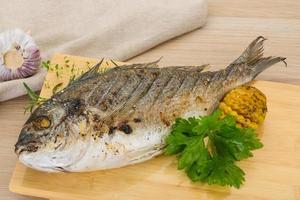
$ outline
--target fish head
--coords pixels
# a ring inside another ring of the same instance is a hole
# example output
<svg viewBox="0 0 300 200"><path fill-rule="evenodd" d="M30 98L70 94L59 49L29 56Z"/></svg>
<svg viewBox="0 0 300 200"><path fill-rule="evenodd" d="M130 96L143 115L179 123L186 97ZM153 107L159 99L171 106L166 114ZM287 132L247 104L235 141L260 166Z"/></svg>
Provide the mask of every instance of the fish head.
<svg viewBox="0 0 300 200"><path fill-rule="evenodd" d="M81 153L83 152L80 150L85 149L85 143L78 140L79 130L77 124L79 124L85 119L80 114L82 111L80 101L75 100L60 102L50 99L36 109L31 115L24 125L21 131L17 142L15 146L15 151L18 156L20 161L29 167L44 171L67 171L66 168L77 160Z"/></svg>

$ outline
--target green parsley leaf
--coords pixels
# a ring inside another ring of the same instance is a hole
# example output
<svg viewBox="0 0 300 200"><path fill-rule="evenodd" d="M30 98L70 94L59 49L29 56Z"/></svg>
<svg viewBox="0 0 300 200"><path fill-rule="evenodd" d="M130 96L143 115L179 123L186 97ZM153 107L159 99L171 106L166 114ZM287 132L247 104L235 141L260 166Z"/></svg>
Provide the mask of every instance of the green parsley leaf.
<svg viewBox="0 0 300 200"><path fill-rule="evenodd" d="M186 144L186 148L185 148L180 156L178 163L178 169L180 170L182 169L191 167L199 158L201 155L201 150L203 150L204 145L203 138L200 136L195 136L190 139L189 141L187 146Z"/></svg>
<svg viewBox="0 0 300 200"><path fill-rule="evenodd" d="M166 139L165 155L178 155L178 170L185 170L185 171L192 181L198 181L208 183L209 185L216 184L223 186L230 186L238 188L245 182L243 170L236 165L236 162L249 157L253 156L251 151L262 147L263 145L257 137L253 129L245 128L237 128L235 120L231 115L220 120L220 111L216 110L215 112L208 116L196 118L182 119L183 118L176 119L176 123L172 125L171 132Z"/></svg>

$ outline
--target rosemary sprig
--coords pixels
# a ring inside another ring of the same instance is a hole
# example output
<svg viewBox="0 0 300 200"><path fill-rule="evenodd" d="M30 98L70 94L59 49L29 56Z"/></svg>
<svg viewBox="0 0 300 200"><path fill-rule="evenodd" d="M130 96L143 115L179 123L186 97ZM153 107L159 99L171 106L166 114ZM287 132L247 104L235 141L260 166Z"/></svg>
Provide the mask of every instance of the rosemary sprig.
<svg viewBox="0 0 300 200"><path fill-rule="evenodd" d="M33 109L39 105L47 100L47 99L40 96L33 91L27 84L23 82L23 84L25 88L30 99L30 101L29 105L25 107L24 114L29 111L31 114L33 110Z"/></svg>

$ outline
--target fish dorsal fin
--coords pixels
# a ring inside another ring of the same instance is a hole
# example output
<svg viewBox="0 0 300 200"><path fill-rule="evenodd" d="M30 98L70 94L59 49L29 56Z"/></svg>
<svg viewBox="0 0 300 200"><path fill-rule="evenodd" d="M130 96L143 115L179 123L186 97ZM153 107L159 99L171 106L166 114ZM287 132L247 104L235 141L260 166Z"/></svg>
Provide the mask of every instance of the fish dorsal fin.
<svg viewBox="0 0 300 200"><path fill-rule="evenodd" d="M202 64L204 65L196 66L172 66L168 68L173 68L177 70L193 71L200 72L201 72L206 69L210 67L210 65L208 64Z"/></svg>
<svg viewBox="0 0 300 200"><path fill-rule="evenodd" d="M145 68L150 67L158 67L158 63L161 61L162 57L160 57L160 58L152 62L140 64L143 66L141 67L147 67Z"/></svg>
<svg viewBox="0 0 300 200"><path fill-rule="evenodd" d="M81 75L72 82L72 84L78 82L89 78L94 76L95 75L99 73L99 71L98 73L100 67L103 62L104 58L103 59L89 70L83 74Z"/></svg>
<svg viewBox="0 0 300 200"><path fill-rule="evenodd" d="M123 69L130 69L145 68L154 68L158 67L158 65L159 61L163 58L162 57L157 60L152 62L144 63L134 64L119 66L120 67Z"/></svg>

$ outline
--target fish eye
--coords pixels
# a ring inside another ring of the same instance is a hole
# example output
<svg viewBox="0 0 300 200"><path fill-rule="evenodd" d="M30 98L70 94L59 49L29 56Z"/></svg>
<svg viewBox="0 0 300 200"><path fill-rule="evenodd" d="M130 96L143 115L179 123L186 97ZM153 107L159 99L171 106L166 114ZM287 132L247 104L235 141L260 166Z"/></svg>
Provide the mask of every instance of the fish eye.
<svg viewBox="0 0 300 200"><path fill-rule="evenodd" d="M34 120L33 121L33 126L35 130L42 130L50 127L51 123L51 122L49 118L45 116L40 116L42 117L39 117Z"/></svg>

